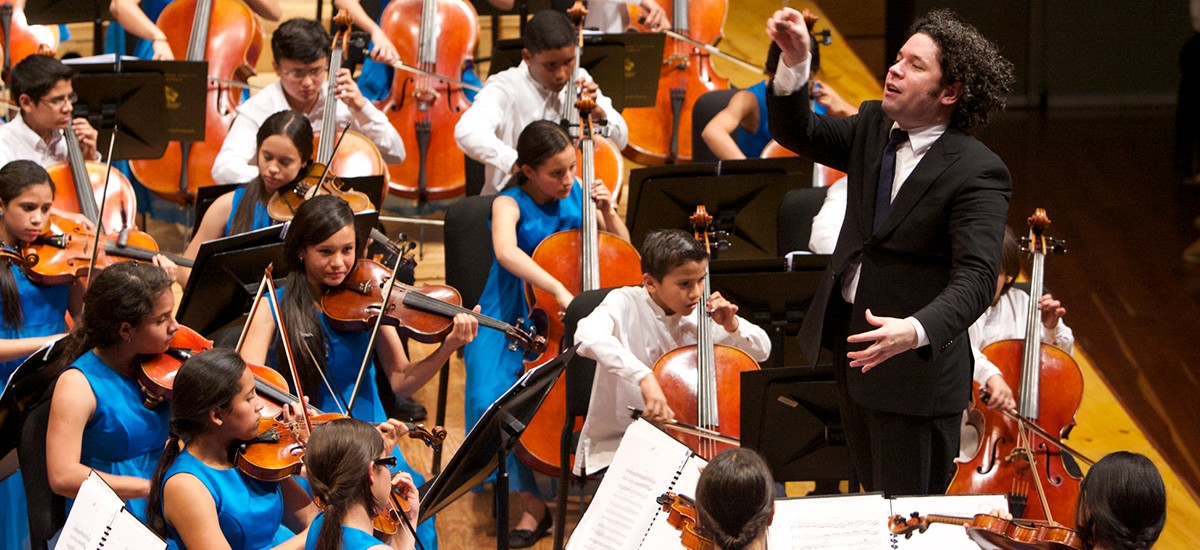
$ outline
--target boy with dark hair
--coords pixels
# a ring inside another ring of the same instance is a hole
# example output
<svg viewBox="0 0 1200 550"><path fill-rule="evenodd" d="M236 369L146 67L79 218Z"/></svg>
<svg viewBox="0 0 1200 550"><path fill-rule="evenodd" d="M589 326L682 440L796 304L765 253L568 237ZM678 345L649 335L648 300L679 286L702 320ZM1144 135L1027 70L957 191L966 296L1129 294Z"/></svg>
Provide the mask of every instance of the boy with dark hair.
<svg viewBox="0 0 1200 550"><path fill-rule="evenodd" d="M575 28L563 13L545 10L534 15L527 23L522 53L522 61L518 66L501 72L490 77L470 108L463 114L455 128L455 140L466 155L486 165L486 173L483 194L496 194L515 168L517 156L515 146L519 133L530 123L537 120L561 121L576 102L576 85L567 86L575 70ZM578 84L595 93L597 106L591 116L596 120L608 118L609 138L620 148L626 147L628 131L625 121L583 68Z"/></svg>
<svg viewBox="0 0 1200 550"><path fill-rule="evenodd" d="M623 287L612 290L590 315L579 322L575 338L580 354L597 362L589 408L577 447L575 470L590 474L608 466L627 427L632 423L627 406L642 408L647 419L660 422L674 416L651 369L657 359L675 348L696 343L696 329L709 257L702 244L682 230L660 230L646 237L642 252L643 287ZM744 351L757 361L765 361L770 353L770 340L763 329L736 315L739 308L721 296L718 291L706 298L704 311L721 330L713 329L715 343L730 345Z"/></svg>
<svg viewBox="0 0 1200 550"><path fill-rule="evenodd" d="M259 174L253 161L256 150L256 134L263 121L274 113L289 109L305 114L315 130L321 129L327 97L325 93L330 51L331 38L319 22L305 19L291 19L280 25L272 35L273 66L280 79L261 90L241 105L212 168L213 179L218 184L241 183L249 181ZM342 68L336 75L335 95L338 102L336 109L337 128L343 128L349 121L349 129L362 133L379 148L387 164L398 164L404 161L405 151L401 138L384 114L363 96L348 69Z"/></svg>
<svg viewBox="0 0 1200 550"><path fill-rule="evenodd" d="M72 82L74 71L52 56L33 55L24 59L12 69L9 81L11 96L21 111L16 118L0 128L0 166L17 159L31 160L44 167L67 161L67 145L62 132L68 128L78 137L84 158L90 160L100 160L96 145L98 132L83 118L71 119L75 97Z"/></svg>

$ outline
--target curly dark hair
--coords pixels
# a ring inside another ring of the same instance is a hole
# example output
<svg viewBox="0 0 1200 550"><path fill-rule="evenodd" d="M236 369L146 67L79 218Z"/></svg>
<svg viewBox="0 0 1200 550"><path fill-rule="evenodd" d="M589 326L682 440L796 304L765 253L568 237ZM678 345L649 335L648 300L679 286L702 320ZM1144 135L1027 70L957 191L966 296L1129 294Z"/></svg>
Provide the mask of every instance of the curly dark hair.
<svg viewBox="0 0 1200 550"><path fill-rule="evenodd" d="M933 39L939 47L939 63L942 71L941 86L949 86L956 83L962 83L962 93L957 102L950 124L962 130L968 130L986 125L992 114L1004 110L1006 97L1014 81L1013 64L1000 55L999 48L950 10L937 10L927 14L913 24L910 34L922 33Z"/></svg>

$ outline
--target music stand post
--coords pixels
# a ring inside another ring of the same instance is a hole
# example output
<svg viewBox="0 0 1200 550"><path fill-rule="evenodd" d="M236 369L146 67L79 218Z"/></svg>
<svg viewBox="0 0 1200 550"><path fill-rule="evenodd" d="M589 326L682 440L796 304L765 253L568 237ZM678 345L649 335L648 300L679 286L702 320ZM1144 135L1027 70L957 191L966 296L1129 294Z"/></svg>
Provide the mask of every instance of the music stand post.
<svg viewBox="0 0 1200 550"><path fill-rule="evenodd" d="M442 473L419 489L422 495L419 523L432 517L474 486L484 481L493 470L498 470L495 486L497 549L504 550L508 549L508 473L505 466L506 458L516 444L524 430L544 401L551 388L575 353L577 347L572 347L548 362L527 372L485 411L480 420L468 433L458 451L451 457Z"/></svg>

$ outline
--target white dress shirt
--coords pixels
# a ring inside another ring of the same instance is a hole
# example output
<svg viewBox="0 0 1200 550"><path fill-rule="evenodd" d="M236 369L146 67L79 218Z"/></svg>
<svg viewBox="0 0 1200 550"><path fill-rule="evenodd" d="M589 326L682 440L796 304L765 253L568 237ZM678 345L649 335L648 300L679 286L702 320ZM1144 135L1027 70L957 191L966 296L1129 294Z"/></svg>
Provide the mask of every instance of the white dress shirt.
<svg viewBox="0 0 1200 550"><path fill-rule="evenodd" d="M19 114L15 119L0 127L0 168L13 160L31 160L44 167L68 161L67 144L60 130L52 132L49 144L44 140L25 123ZM91 160L100 161L100 155L98 151Z"/></svg>
<svg viewBox="0 0 1200 550"><path fill-rule="evenodd" d="M698 308L690 315L668 315L652 299L643 286L613 289L590 315L578 323L575 338L580 355L595 360L597 364L589 406L576 451L575 472L585 466L589 475L609 465L626 429L633 421L627 407L645 408L639 384L643 378L652 374L652 366L662 355L680 346L695 344ZM732 333L713 323L714 342L740 348L757 361L764 361L770 356L771 342L763 329L739 316L738 330Z"/></svg>
<svg viewBox="0 0 1200 550"><path fill-rule="evenodd" d="M819 212L813 219L810 236L809 249L815 254L832 254L835 248L845 216L847 197L847 177L842 177L827 188L826 194Z"/></svg>
<svg viewBox="0 0 1200 550"><path fill-rule="evenodd" d="M212 168L212 176L217 184L241 183L249 181L258 175L258 168L254 162L257 149L257 131L270 115L290 108L280 82L276 81L261 90L241 105ZM351 129L363 134L378 147L387 165L400 164L405 158L405 148L400 136L384 114L369 102L356 114L343 102L338 102L336 109L337 128L343 128L348 120ZM315 133L321 129L325 106L325 87L322 86L314 105L305 115L312 125Z"/></svg>
<svg viewBox="0 0 1200 550"><path fill-rule="evenodd" d="M1002 294L996 304L989 307L967 330L975 360L974 373L973 377L976 383L984 385L989 378L1000 373L999 369L987 359L981 350L991 344L1002 340L1023 339L1025 334L1030 297L1026 291L1011 286L1007 291ZM1073 331L1060 319L1053 330L1041 329L1041 341L1059 348L1069 354L1073 347Z"/></svg>
<svg viewBox="0 0 1200 550"><path fill-rule="evenodd" d="M455 139L460 149L468 156L486 165L485 183L481 194L487 195L497 193L507 181L517 160L516 144L520 134L528 124L540 120L561 121L564 111L564 97L575 87L567 86L557 92L547 90L534 80L523 60L519 65L489 77L473 103L464 113L455 127ZM598 91L596 101L608 119L609 137L621 150L627 145L628 133L625 121L602 91ZM592 80L586 70L580 69L580 74L588 81ZM574 98L566 106L574 109Z"/></svg>
<svg viewBox="0 0 1200 550"><path fill-rule="evenodd" d="M640 0L591 0L587 7L588 11L585 20L585 29L596 29L602 33L623 33L630 24L628 5L640 5Z"/></svg>

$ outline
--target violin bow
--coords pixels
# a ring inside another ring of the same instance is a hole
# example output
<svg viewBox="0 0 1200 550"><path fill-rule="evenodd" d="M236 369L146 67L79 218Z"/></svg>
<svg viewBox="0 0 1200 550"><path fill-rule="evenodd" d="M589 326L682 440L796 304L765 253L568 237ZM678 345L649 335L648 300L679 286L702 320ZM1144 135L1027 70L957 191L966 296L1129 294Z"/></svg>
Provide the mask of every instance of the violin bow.
<svg viewBox="0 0 1200 550"><path fill-rule="evenodd" d="M382 290L382 300L376 320L372 328L370 336L351 395L347 403L347 409L351 410L357 397L366 368L370 361L375 342L384 317L387 311L391 294L395 286L396 273L405 260L403 254L398 254L392 269L391 277L389 277Z"/></svg>
<svg viewBox="0 0 1200 550"><path fill-rule="evenodd" d="M263 282L275 322L295 386L297 396L300 402L299 408L308 434L312 433L312 426L299 375L288 337L288 332L284 323L283 315L278 304L272 273L273 262L265 268Z"/></svg>
<svg viewBox="0 0 1200 550"><path fill-rule="evenodd" d="M112 154L118 129L115 125L109 141L105 178L99 210L101 215L96 221L95 234L93 240L91 257L89 262L88 275L86 281L90 284L91 275L93 272L98 255L100 237L103 230L103 215L104 209L108 196L108 186L111 179L111 174ZM73 131L69 126L65 131L69 132Z"/></svg>
<svg viewBox="0 0 1200 550"><path fill-rule="evenodd" d="M662 425L662 428L696 436L708 440L740 447L740 439L709 429L673 420L669 420ZM626 406L631 413L631 417L635 419L641 418L643 414L644 410L631 406Z"/></svg>
<svg viewBox="0 0 1200 550"><path fill-rule="evenodd" d="M1073 448L1051 434L1039 426L1034 422L1018 413L1010 410L1000 411L1006 416L1016 421L1021 425L1033 431L1062 450L1066 451L1090 466L1095 464L1095 461L1091 459L1081 452Z"/></svg>

